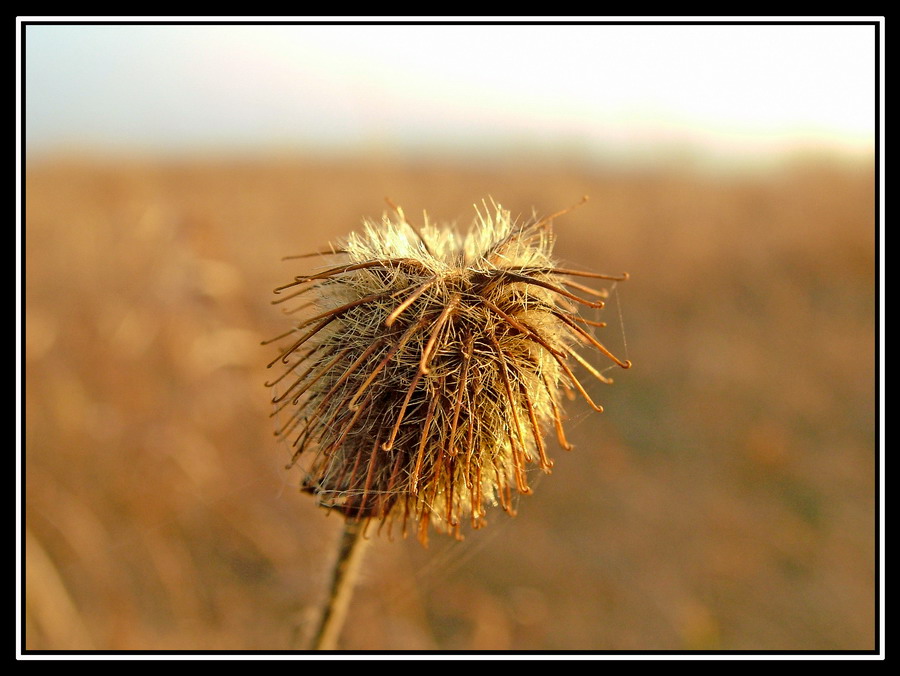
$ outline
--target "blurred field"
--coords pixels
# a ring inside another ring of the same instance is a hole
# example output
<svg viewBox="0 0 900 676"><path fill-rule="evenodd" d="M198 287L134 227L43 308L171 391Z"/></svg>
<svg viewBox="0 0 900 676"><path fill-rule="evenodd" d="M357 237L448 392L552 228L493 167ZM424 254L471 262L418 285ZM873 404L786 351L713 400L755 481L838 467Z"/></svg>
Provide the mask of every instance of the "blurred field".
<svg viewBox="0 0 900 676"><path fill-rule="evenodd" d="M474 202L490 196L521 215L553 213L590 194L591 202L556 221L559 257L573 267L631 274L602 313L606 344L636 364L611 387L590 383L607 412L595 415L579 400L568 405L570 454L550 445L556 466L510 519L498 509L461 543L435 535L427 551L415 541L378 539L370 549L341 644L351 650L863 650L875 648L874 208L872 167L810 161L764 175L715 177L675 171L617 174L569 164L488 166L301 160L175 162L69 160L32 162L26 177L24 348L25 648L39 650L281 650L297 646L317 614L341 524L298 492L299 475L283 470L291 451L273 437L265 367L274 352L258 343L285 330L287 320L271 302L271 289L305 270L304 261L279 262L283 255L310 252L358 227L362 215L380 215L387 195L411 214L468 225Z"/></svg>

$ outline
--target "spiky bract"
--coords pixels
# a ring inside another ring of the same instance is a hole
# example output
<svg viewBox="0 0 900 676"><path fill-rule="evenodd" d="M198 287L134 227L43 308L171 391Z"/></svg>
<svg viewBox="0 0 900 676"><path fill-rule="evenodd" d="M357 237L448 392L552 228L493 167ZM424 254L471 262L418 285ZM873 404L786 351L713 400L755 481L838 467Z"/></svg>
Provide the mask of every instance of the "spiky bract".
<svg viewBox="0 0 900 676"><path fill-rule="evenodd" d="M571 449L563 433L559 391L576 389L598 410L572 371L571 361L580 363L599 379L610 383L575 351L578 343L592 345L625 369L631 364L614 358L593 336L589 327L604 325L578 316L575 303L599 309L606 294L571 280L574 275L615 280L625 279L557 268L551 256L553 240L548 219L518 224L498 205L493 214L481 212L467 235L425 224L421 231L408 224L400 208L379 223L365 221L363 233L350 235L340 248L327 253L332 265L276 289L279 300L299 303L285 312L307 311L309 316L280 338L292 341L273 362L287 368L273 383L275 412L282 420L277 434L291 439L296 450L291 464L306 457L303 489L317 496L320 504L353 519L399 520L418 524L419 538L426 541L429 524L458 535L460 522L467 517L475 527L482 526L488 502L513 513L513 491L529 493L527 472L532 463L548 474L552 465L541 436L547 427L554 426L561 446Z"/></svg>

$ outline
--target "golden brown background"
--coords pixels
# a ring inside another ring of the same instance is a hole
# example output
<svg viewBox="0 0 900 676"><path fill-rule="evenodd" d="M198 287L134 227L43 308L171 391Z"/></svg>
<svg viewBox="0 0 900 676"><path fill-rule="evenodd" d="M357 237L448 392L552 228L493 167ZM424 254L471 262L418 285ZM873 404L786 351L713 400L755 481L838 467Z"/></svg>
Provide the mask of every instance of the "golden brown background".
<svg viewBox="0 0 900 676"><path fill-rule="evenodd" d="M552 213L590 195L590 202L555 222L559 258L574 267L629 274L603 311L605 343L636 365L611 387L590 383L607 412L595 415L579 400L568 405L570 454L551 446L556 465L510 519L498 509L461 543L435 535L426 551L414 540L377 538L370 548L341 643L350 650L862 650L875 648L875 551L874 190L872 166L809 158L767 172L718 174L679 169L612 171L560 160L483 164L314 159L95 160L70 158L29 162L25 178L24 283L24 645L34 650L278 650L301 646L322 601L340 525L297 491L299 475L283 470L291 451L273 437L265 365L275 353L258 343L285 330L287 320L271 302L271 289L304 270L305 261L280 262L281 256L311 251L357 228L363 216L379 216L389 196L414 217L426 208L432 219L469 224L475 203L490 195L517 214Z"/></svg>

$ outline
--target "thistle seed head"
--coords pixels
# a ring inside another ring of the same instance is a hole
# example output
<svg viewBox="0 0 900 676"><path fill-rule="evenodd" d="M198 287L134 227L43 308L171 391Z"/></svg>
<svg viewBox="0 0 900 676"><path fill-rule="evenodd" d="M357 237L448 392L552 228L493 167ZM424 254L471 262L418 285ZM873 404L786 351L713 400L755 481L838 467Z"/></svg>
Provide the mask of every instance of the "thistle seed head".
<svg viewBox="0 0 900 676"><path fill-rule="evenodd" d="M486 505L497 505L514 515L513 493L529 494L528 473L532 465L549 474L552 464L542 437L552 427L562 448L571 449L563 431L560 393L578 391L595 410L600 411L574 373L579 367L604 382L611 382L580 354L582 347L597 350L623 369L632 365L613 356L592 334L602 324L579 316L578 307L601 308L606 294L572 278L622 281L627 278L559 268L552 258L551 217L517 224L500 205L484 206L467 235L426 223L420 230L409 223L398 206L379 223L364 220L363 232L351 234L339 247L318 254L328 263L274 290L286 314L304 313L290 331L265 343L284 341L280 354L268 365L282 370L270 383L278 436L288 439L294 451L289 468L301 460L305 470L301 489L316 496L320 505L358 521L401 522L404 536L411 522L425 545L429 526L457 535L464 518L477 528L485 523Z"/></svg>

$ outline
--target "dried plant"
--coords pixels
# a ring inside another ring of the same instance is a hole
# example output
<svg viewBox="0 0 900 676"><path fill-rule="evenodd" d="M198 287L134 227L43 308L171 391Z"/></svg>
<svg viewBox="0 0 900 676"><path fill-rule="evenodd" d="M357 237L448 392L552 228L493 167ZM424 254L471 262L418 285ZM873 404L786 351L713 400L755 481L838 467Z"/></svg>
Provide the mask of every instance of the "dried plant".
<svg viewBox="0 0 900 676"><path fill-rule="evenodd" d="M575 388L596 411L601 411L573 372L569 357L602 382L611 382L577 352L580 343L595 348L625 369L631 364L615 357L591 334L590 327L604 325L577 315L576 304L599 309L606 294L570 279L574 276L619 281L628 278L557 268L552 258L551 217L518 225L497 205L493 216L482 213L467 236L426 224L420 231L408 223L399 207L379 224L366 221L363 234L352 234L341 248L322 254L345 259L338 265L296 279L274 291L283 296L274 302L298 301L288 314L315 307L311 315L276 340L297 337L268 366L283 365L284 371L270 386L288 382L273 399L276 414L285 412L278 436L293 437L293 464L305 454L313 454L302 486L325 506L355 520L402 521L404 532L410 519L418 524L419 537L425 542L429 525L458 534L461 520L468 517L476 528L484 523L486 504L497 503L512 514L511 492L530 493L525 470L533 462L548 474L552 465L542 438L544 429L553 424L561 447L571 448L564 435L559 391Z"/></svg>
<svg viewBox="0 0 900 676"><path fill-rule="evenodd" d="M399 520L404 537L411 522L425 545L430 527L459 536L461 523L467 518L476 529L485 523L486 505L497 505L514 515L513 491L527 495L529 464L549 474L553 464L543 441L545 428L554 427L560 445L567 450L560 393L578 391L593 409L601 411L572 370L576 363L605 384L612 382L578 353L581 346L596 349L623 369L632 365L617 358L594 337L592 329L605 324L579 316L577 307L602 308L607 291L592 288L572 278L623 281L628 275L612 276L558 267L552 257L552 216L518 224L500 205L484 206L467 235L426 223L419 229L412 225L397 206L378 223L366 220L363 232L351 234L339 247L314 255L334 258L325 269L300 276L275 290L287 314L308 314L284 334L266 342L288 342L268 367L280 366L284 371L268 385L275 388L273 416L281 418L276 435L290 439L295 450L291 465L304 460L303 490L316 496L321 506L341 512L349 523L338 568L344 568L356 537L372 519L389 528Z"/></svg>

